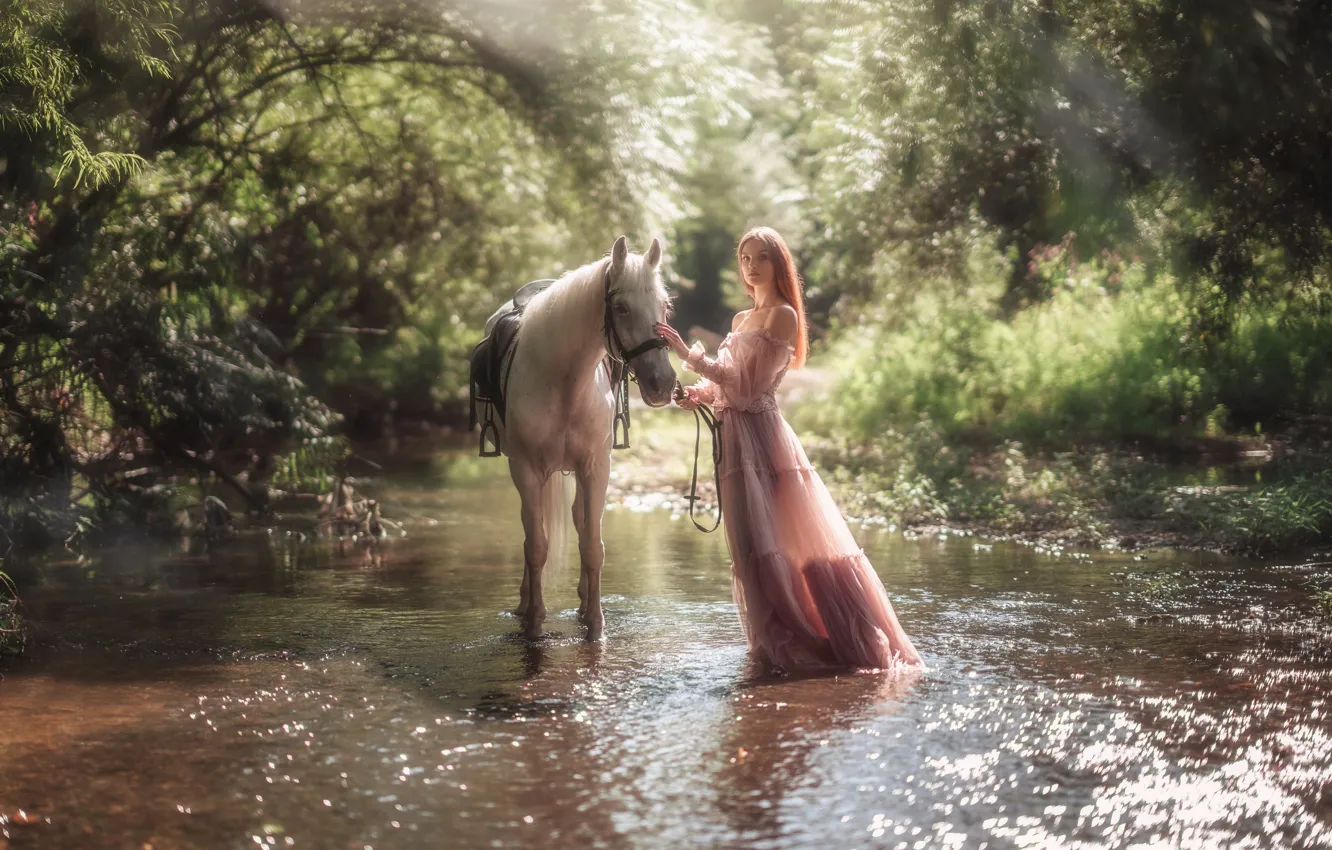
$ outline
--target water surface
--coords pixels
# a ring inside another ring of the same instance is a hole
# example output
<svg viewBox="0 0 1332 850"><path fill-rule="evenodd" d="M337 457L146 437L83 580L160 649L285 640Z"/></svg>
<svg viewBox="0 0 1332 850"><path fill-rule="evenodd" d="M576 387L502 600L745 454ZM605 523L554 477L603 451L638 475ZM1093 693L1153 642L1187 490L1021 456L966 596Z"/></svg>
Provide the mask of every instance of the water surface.
<svg viewBox="0 0 1332 850"><path fill-rule="evenodd" d="M1311 611L1308 581L1325 573L1323 564L1262 564L1204 555L1057 555L959 537L913 541L876 530L858 532L930 669L916 678L855 675L766 679L748 663L730 594L725 544L667 510L614 509L606 514L605 643L587 644L576 621L576 565L547 582L548 638L529 643L511 614L521 573L516 498L499 467L446 459L366 483L410 533L372 545L259 532L199 555L148 543L9 568L18 575L36 634L31 656L0 667L0 848L84 848L753 847L792 848L1326 846L1332 843L1332 640Z"/></svg>

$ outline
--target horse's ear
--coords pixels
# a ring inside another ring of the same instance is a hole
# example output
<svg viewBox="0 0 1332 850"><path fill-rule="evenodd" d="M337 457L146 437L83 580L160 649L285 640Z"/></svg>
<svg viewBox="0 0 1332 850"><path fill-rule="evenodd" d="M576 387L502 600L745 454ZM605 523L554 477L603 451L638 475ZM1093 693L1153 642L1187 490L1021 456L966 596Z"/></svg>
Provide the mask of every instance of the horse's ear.
<svg viewBox="0 0 1332 850"><path fill-rule="evenodd" d="M654 237L648 250L644 255L647 263L650 267L655 268L659 265L662 253L662 249L659 240Z"/></svg>
<svg viewBox="0 0 1332 850"><path fill-rule="evenodd" d="M617 273L624 267L628 252L628 246L626 237L622 235L614 243L611 254L612 259L611 266L612 270Z"/></svg>

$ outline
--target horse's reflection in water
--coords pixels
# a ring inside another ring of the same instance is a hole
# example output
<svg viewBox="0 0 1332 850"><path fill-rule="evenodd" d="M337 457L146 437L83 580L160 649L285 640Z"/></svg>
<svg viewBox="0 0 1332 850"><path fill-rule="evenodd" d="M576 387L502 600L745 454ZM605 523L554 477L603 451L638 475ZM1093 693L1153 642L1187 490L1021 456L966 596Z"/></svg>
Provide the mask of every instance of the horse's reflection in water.
<svg viewBox="0 0 1332 850"><path fill-rule="evenodd" d="M553 668L554 652L562 653L560 663L570 668L580 679L597 675L606 650L603 642L580 642L569 645L559 646L554 639L529 639L524 637L520 640L522 664L522 680L535 680Z"/></svg>
<svg viewBox="0 0 1332 850"><path fill-rule="evenodd" d="M734 718L723 738L716 778L718 807L741 841L782 844L782 802L802 787L814 784L812 757L832 738L883 716L898 713L920 678L919 670L908 669L895 673L787 678L762 677L759 666L753 662L751 677L733 693Z"/></svg>
<svg viewBox="0 0 1332 850"><path fill-rule="evenodd" d="M478 715L494 719L547 717L571 710L576 711L586 698L579 693L588 686L597 684L606 648L604 642L590 642L563 636L550 635L539 639L528 638L520 631L503 636L500 666L516 664L518 674L511 686L484 695L474 707Z"/></svg>

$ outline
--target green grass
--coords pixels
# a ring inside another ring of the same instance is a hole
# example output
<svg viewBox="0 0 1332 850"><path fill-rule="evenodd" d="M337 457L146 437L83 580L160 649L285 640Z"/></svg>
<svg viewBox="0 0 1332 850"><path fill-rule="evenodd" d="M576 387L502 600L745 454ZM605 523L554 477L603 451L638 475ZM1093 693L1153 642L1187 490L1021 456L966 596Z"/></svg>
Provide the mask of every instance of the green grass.
<svg viewBox="0 0 1332 850"><path fill-rule="evenodd" d="M1175 526L1184 530L1195 531L1220 545L1260 554L1272 553L1322 543L1332 538L1332 474L1327 470L1295 474L1290 480L1270 486L1212 492L1169 491L1162 500L1165 512Z"/></svg>
<svg viewBox="0 0 1332 850"><path fill-rule="evenodd" d="M995 307L1004 282L979 255L949 279L935 278L897 287L886 307L839 331L816 362L838 375L827 402L797 412L797 425L848 508L902 525L964 524L998 533L1064 535L1095 544L1134 534L1137 525L1190 543L1265 554L1332 541L1332 476L1326 448L1317 447L1263 482L1239 487L1147 459L1133 446L1196 447L1261 441L1266 433L1332 411L1332 317L1293 288L1284 300L1245 298L1222 317L1199 308L1222 300L1199 279L1185 286L1165 272L1115 260L1078 263L1067 257L1038 271L1050 283L1048 300L1005 317Z"/></svg>

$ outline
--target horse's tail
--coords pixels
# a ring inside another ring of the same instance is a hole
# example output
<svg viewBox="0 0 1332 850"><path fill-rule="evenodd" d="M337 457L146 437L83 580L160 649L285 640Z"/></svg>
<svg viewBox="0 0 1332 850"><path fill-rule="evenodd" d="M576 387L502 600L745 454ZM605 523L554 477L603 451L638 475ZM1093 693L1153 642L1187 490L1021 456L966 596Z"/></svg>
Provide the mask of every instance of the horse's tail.
<svg viewBox="0 0 1332 850"><path fill-rule="evenodd" d="M572 521L573 477L556 471L548 479L543 489L542 498L544 522L549 546L544 574L562 574L568 566L568 550Z"/></svg>

